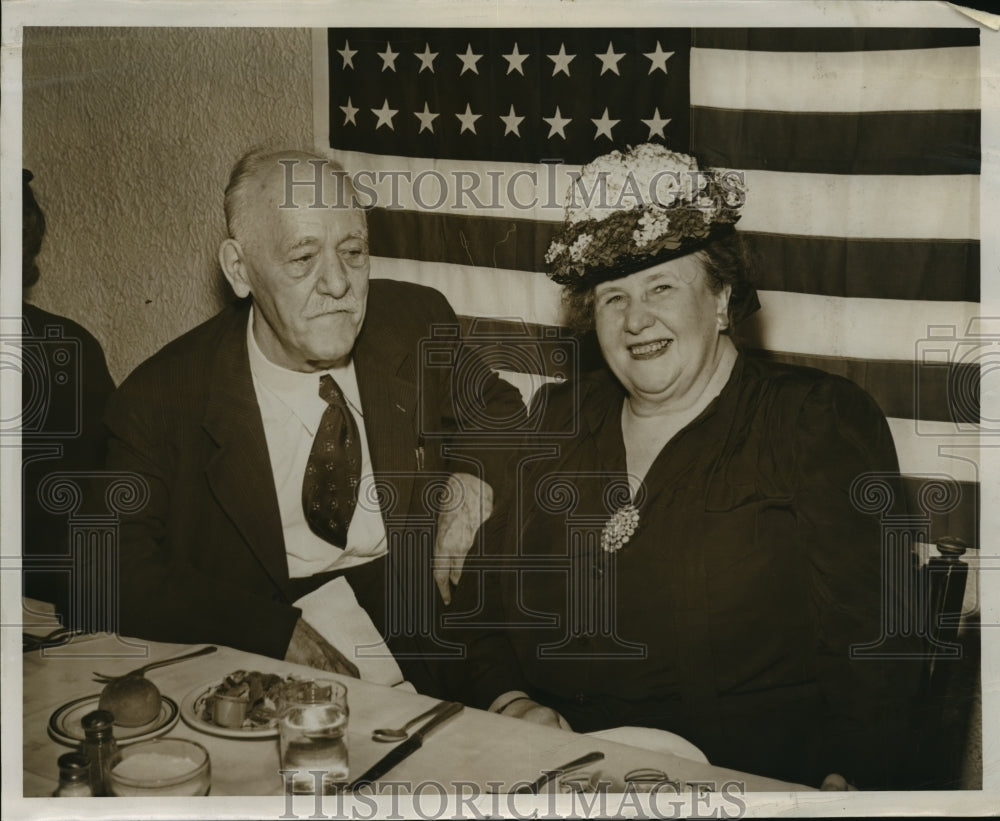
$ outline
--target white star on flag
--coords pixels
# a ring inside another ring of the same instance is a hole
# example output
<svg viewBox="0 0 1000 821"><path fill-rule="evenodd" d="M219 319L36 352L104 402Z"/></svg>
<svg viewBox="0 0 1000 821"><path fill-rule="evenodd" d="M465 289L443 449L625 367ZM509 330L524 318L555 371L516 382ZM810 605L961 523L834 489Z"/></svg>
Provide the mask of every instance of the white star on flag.
<svg viewBox="0 0 1000 821"><path fill-rule="evenodd" d="M345 44L343 49L337 50L337 53L343 58L343 68L349 67L354 68L353 61L353 56L358 53L357 50L352 50L349 45L349 41L345 39Z"/></svg>
<svg viewBox="0 0 1000 821"><path fill-rule="evenodd" d="M414 115L420 120L421 124L418 133L422 133L425 129L433 133L433 120L438 116L438 113L430 113L427 102L425 101L424 109L423 112L414 112Z"/></svg>
<svg viewBox="0 0 1000 821"><path fill-rule="evenodd" d="M613 50L613 43L609 42L607 53L594 55L602 62L601 75L608 71L610 71L620 76L618 68L618 63L625 55L625 53L615 53Z"/></svg>
<svg viewBox="0 0 1000 821"><path fill-rule="evenodd" d="M559 52L557 54L547 55L549 59L553 61L554 65L552 75L553 76L563 70L568 77L570 76L569 65L571 61L575 58L576 54L566 54L564 44L561 43Z"/></svg>
<svg viewBox="0 0 1000 821"><path fill-rule="evenodd" d="M390 69L395 72L395 61L399 53L392 51L390 43L387 43L385 51L377 54L383 60L383 71Z"/></svg>
<svg viewBox="0 0 1000 821"><path fill-rule="evenodd" d="M562 117L559 106L557 106L554 116L550 118L543 117L542 119L550 125L550 131L547 137L551 138L556 132L565 139L566 137L564 129L566 125L570 123L571 119Z"/></svg>
<svg viewBox="0 0 1000 821"><path fill-rule="evenodd" d="M355 116L359 109L353 106L350 95L345 106L339 106L340 110L344 113L344 125L350 123L357 126Z"/></svg>
<svg viewBox="0 0 1000 821"><path fill-rule="evenodd" d="M512 53L502 55L508 63L507 75L516 70L524 76L524 72L522 66L523 62L528 58L529 54L523 54L519 53L518 43L515 43Z"/></svg>
<svg viewBox="0 0 1000 821"><path fill-rule="evenodd" d="M506 115L501 115L500 118L505 124L505 129L504 136L511 133L518 137L520 136L519 131L519 126L525 117L516 115L513 104L511 104L509 113Z"/></svg>
<svg viewBox="0 0 1000 821"><path fill-rule="evenodd" d="M649 128L649 133L648 138L651 139L656 134L661 138L665 139L663 129L672 120L668 119L661 119L657 106L654 110L653 118L647 119L640 120Z"/></svg>
<svg viewBox="0 0 1000 821"><path fill-rule="evenodd" d="M387 98L386 98L381 109L371 109L372 113L375 114L378 119L375 130L384 125L388 126L390 130L394 131L394 127L392 120L398 110L389 108Z"/></svg>
<svg viewBox="0 0 1000 821"><path fill-rule="evenodd" d="M648 73L651 74L656 70L662 70L665 74L667 73L666 62L669 58L673 56L674 52L664 52L658 40L654 52L644 53L644 56L652 62Z"/></svg>
<svg viewBox="0 0 1000 821"><path fill-rule="evenodd" d="M606 106L601 118L592 120L596 128L595 139L603 134L610 140L613 139L611 132L612 128L621 121L609 118L608 108Z"/></svg>
<svg viewBox="0 0 1000 821"><path fill-rule="evenodd" d="M480 54L476 54L472 51L470 42L467 47L467 51L464 55L462 54L457 55L463 64L462 70L460 72L460 76L468 70L478 74L477 62L483 56Z"/></svg>
<svg viewBox="0 0 1000 821"><path fill-rule="evenodd" d="M418 73L422 73L426 69L434 73L433 63L438 54L437 52L430 52L429 43L425 45L425 51L422 53L415 53L415 56L421 61L421 66Z"/></svg>
<svg viewBox="0 0 1000 821"><path fill-rule="evenodd" d="M475 134L477 133L475 127L475 121L482 115L473 114L469 103L467 103L466 109L464 114L456 114L455 116L461 121L462 125L460 130L460 134L468 130Z"/></svg>

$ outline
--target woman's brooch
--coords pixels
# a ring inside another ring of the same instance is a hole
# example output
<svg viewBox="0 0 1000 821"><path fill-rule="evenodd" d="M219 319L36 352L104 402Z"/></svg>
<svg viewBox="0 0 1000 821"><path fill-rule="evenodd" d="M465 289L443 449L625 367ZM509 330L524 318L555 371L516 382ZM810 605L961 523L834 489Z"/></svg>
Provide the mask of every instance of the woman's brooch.
<svg viewBox="0 0 1000 821"><path fill-rule="evenodd" d="M637 528L639 521L639 513L634 504L630 503L619 508L606 523L601 533L601 546L604 551L611 553L620 550L629 540Z"/></svg>

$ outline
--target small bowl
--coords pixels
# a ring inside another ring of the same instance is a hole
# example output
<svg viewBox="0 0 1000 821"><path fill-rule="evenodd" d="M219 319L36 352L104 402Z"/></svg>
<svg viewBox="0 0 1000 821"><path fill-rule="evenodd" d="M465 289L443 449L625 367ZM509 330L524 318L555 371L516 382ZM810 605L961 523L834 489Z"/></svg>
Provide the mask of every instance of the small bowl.
<svg viewBox="0 0 1000 821"><path fill-rule="evenodd" d="M241 728L248 712L249 705L247 696L236 697L217 694L212 702L212 719L215 724L221 727L236 729Z"/></svg>
<svg viewBox="0 0 1000 821"><path fill-rule="evenodd" d="M211 769L208 751L200 744L189 740L158 738L121 747L111 763L109 782L109 792L116 796L191 796L206 795L210 789Z"/></svg>

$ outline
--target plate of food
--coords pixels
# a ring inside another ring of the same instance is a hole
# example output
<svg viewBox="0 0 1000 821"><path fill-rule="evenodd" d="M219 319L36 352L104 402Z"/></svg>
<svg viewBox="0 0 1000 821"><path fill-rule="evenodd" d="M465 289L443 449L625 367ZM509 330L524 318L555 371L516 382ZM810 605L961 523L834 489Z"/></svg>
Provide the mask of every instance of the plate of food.
<svg viewBox="0 0 1000 821"><path fill-rule="evenodd" d="M182 701L180 709L181 718L192 728L209 734L232 738L271 738L278 734L278 704L282 686L293 679L271 673L237 670L221 679L214 679L191 690Z"/></svg>
<svg viewBox="0 0 1000 821"><path fill-rule="evenodd" d="M99 709L101 694L94 694L76 699L63 705L53 712L49 719L48 730L53 739L61 743L76 747L83 741L85 737L81 722L83 717L93 711ZM134 726L114 725L114 736L120 742L130 742L150 739L167 732L176 724L179 714L178 706L175 701L161 694L159 711L151 721Z"/></svg>

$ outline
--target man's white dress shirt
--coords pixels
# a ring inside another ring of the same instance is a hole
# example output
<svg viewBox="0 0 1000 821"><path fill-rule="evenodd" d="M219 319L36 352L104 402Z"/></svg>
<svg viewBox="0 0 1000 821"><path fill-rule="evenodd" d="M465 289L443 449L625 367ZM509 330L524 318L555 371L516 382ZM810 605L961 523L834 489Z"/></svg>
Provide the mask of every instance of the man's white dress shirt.
<svg viewBox="0 0 1000 821"><path fill-rule="evenodd" d="M262 352L254 339L253 329L257 309L253 309L248 323L247 343L254 388L260 408L280 514L290 577L306 577L325 571L348 568L383 556L388 549L385 528L373 486L374 478L354 364L311 373L293 371L274 364ZM306 465L320 421L328 406L319 394L319 379L327 372L339 386L359 430L362 452L362 462L357 505L350 522L345 548L336 547L313 533L306 520L302 504L302 488ZM296 601L306 621L358 666L363 679L391 685L402 681L402 673L365 610L359 605L349 584L340 576Z"/></svg>

